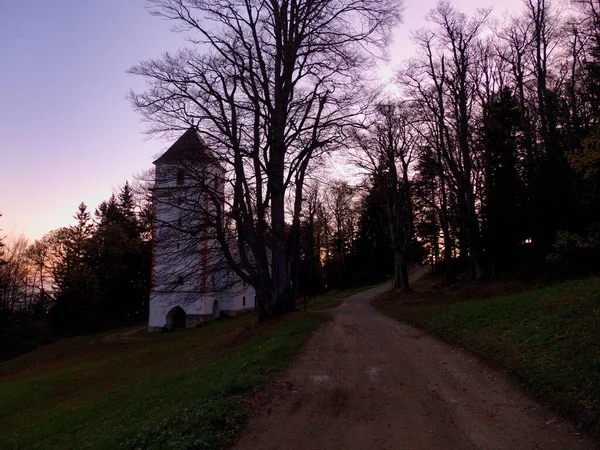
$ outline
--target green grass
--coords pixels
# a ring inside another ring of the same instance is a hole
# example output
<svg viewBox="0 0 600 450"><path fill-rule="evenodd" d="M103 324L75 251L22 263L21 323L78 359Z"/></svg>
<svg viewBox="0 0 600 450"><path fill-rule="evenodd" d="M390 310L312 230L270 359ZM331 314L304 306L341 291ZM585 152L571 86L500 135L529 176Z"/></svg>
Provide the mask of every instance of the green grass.
<svg viewBox="0 0 600 450"><path fill-rule="evenodd" d="M151 448L192 448L207 449L222 448L243 425L245 419L244 398L269 381L293 356L307 339L328 317L321 314L293 314L268 324L256 324L253 315L218 321L201 328L169 333L148 334L144 331L135 332L126 338L111 338L111 333L68 339L0 364L0 448L71 448L76 449Z"/></svg>
<svg viewBox="0 0 600 450"><path fill-rule="evenodd" d="M443 291L437 294L438 304L432 303L430 293L418 293L404 298L388 294L376 300L374 304L387 315L419 326L448 341L459 345L483 357L497 366L507 369L509 373L541 397L588 428L600 431L600 277L574 281L503 297L497 297L449 303L444 298Z"/></svg>

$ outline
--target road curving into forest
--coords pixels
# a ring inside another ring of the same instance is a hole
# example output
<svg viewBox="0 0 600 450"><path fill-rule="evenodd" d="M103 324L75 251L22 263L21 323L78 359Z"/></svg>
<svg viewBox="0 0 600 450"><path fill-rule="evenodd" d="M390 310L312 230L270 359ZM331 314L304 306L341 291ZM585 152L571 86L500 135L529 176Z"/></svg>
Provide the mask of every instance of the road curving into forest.
<svg viewBox="0 0 600 450"><path fill-rule="evenodd" d="M572 425L533 400L501 373L487 367L470 354L448 345L418 329L383 316L368 303L377 295L388 288L386 284L350 297L332 312L334 319L314 334L279 382L274 385L272 399L262 406L251 419L248 428L238 441L235 449L466 449L598 449L598 443L577 431Z"/></svg>

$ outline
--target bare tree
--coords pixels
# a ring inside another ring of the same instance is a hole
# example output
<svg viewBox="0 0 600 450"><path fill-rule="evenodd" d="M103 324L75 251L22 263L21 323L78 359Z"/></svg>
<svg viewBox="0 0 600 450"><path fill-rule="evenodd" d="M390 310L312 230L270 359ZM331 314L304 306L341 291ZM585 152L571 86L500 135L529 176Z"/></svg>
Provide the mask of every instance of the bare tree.
<svg viewBox="0 0 600 450"><path fill-rule="evenodd" d="M600 102L600 87L597 82L600 77L600 65L598 61L600 54L600 4L595 0L571 0L577 14L570 21L572 62L574 70L572 74L573 81L578 80L580 85L576 92L571 92L582 98L577 106L578 113L583 113L580 118L582 127L591 122L597 123L596 113Z"/></svg>
<svg viewBox="0 0 600 450"><path fill-rule="evenodd" d="M567 226L566 218L570 216L569 210L574 202L571 196L570 175L563 148L564 129L571 126L563 124L561 118L563 101L560 97L568 70L569 55L565 52L568 45L561 21L560 11L548 0L526 0L522 19L527 26L527 39L525 69L530 75L528 86L528 107L536 140L536 158L533 176L534 188L533 202L535 209L535 219L533 242L540 251L546 251L552 241L555 229L550 224L555 224L562 228ZM566 214L556 216L555 212L558 205Z"/></svg>
<svg viewBox="0 0 600 450"><path fill-rule="evenodd" d="M27 240L23 235L15 239L11 239L6 243L3 258L3 264L0 265L0 327L8 326L12 325L10 319L15 311L26 308L31 299L29 289L30 281L29 279L30 273L28 261L26 255L26 251L28 244Z"/></svg>
<svg viewBox="0 0 600 450"><path fill-rule="evenodd" d="M341 273L344 273L346 268L346 257L350 250L352 241L355 235L357 218L356 193L356 189L347 182L343 180L333 180L327 190L325 204L332 222L331 231L332 252L334 257L339 259Z"/></svg>
<svg viewBox="0 0 600 450"><path fill-rule="evenodd" d="M475 152L473 141L473 121L477 87L473 85L473 72L477 58L477 43L483 26L489 14L489 10L480 10L473 17L469 18L455 9L446 1L442 1L429 13L429 20L435 28L421 30L414 35L421 56L410 61L406 69L400 73L400 81L412 98L419 104L428 109L432 122L428 125L430 138L437 148L440 158L448 170L449 180L458 200L459 210L463 228L466 232L466 241L469 257L470 274L473 279L481 278L483 274L479 224L474 185L476 172L474 164Z"/></svg>
<svg viewBox="0 0 600 450"><path fill-rule="evenodd" d="M372 121L364 133L358 131L353 135L359 151L354 159L356 164L368 174L385 200L385 206L392 247L394 252L394 286L398 289L406 290L410 288L408 279L407 256L413 237L414 222L413 217L412 186L411 174L417 153L416 149L418 136L413 124L414 120L414 111L405 103L388 102L378 105Z"/></svg>
<svg viewBox="0 0 600 450"><path fill-rule="evenodd" d="M289 193L294 200L292 223L299 221L305 178L311 159L339 144L339 130L352 123L360 108L356 107L366 69L385 47L392 28L400 21L401 5L399 0L285 0L281 1L253 0L215 2L208 0L148 0L153 14L176 21L176 30L186 32L194 48L164 55L162 59L140 63L130 69L130 73L145 77L149 85L145 93L130 93L132 104L150 123L152 132L165 132L195 127L222 167L226 189L224 195L209 195L220 206L212 210L216 238L228 264L242 280L255 287L258 314L261 320L292 310L296 302L291 294L290 251L291 236L286 229L285 201Z"/></svg>
<svg viewBox="0 0 600 450"><path fill-rule="evenodd" d="M26 254L31 266L31 274L35 291L42 296L48 295L51 290L52 280L51 276L52 272L51 246L50 239L51 234L49 233L34 241L27 249Z"/></svg>
<svg viewBox="0 0 600 450"><path fill-rule="evenodd" d="M310 298L317 292L321 285L319 281L323 277L322 269L323 263L327 254L327 245L329 241L329 224L327 218L327 213L325 209L324 194L317 181L313 180L309 180L305 188L305 197L303 201L301 227L302 236L300 250L300 257L304 262L305 285L302 286L305 295L305 299Z"/></svg>

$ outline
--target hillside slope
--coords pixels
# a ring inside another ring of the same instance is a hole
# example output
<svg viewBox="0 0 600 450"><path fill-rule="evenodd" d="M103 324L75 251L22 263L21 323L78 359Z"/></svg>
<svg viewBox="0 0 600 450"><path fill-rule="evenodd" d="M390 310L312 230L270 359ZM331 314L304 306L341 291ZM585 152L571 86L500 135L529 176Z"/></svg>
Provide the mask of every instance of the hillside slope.
<svg viewBox="0 0 600 450"><path fill-rule="evenodd" d="M568 282L507 296L478 299L470 292L471 299L461 300L460 296L454 296L449 304L443 289L432 294L431 289L419 290L409 295L387 294L377 299L373 304L386 315L418 326L448 341L459 345L483 357L498 367L505 369L525 386L587 428L600 430L600 278L593 278Z"/></svg>

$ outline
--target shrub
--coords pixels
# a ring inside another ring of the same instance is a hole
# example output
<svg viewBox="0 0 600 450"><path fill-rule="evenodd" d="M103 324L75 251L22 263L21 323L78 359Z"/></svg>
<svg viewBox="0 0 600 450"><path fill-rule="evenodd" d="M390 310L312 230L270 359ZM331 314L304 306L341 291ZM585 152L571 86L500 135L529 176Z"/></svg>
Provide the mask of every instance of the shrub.
<svg viewBox="0 0 600 450"><path fill-rule="evenodd" d="M600 261L598 257L600 254L600 224L595 224L582 233L578 233L566 231L559 231L553 244L551 252L547 255L547 261L552 264L556 265L570 272L593 271L597 270L600 266Z"/></svg>

